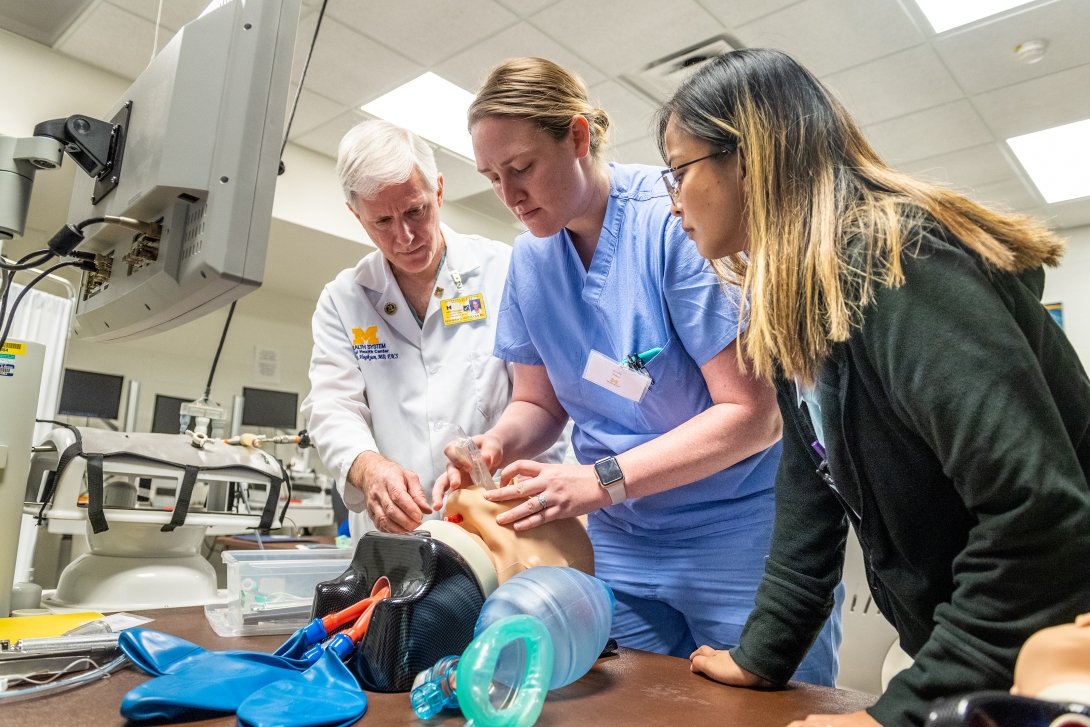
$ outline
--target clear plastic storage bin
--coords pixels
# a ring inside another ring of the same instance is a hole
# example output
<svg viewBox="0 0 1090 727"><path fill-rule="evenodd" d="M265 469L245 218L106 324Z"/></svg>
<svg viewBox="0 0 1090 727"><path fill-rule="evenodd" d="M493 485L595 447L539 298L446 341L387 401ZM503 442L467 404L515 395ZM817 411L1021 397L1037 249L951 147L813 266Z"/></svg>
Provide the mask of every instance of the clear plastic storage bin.
<svg viewBox="0 0 1090 727"><path fill-rule="evenodd" d="M227 603L205 606L206 616L213 629L221 636L238 636L268 634L289 634L309 623L317 583L337 578L347 569L352 557L352 550L317 549L302 550L226 551L221 554L227 571Z"/></svg>

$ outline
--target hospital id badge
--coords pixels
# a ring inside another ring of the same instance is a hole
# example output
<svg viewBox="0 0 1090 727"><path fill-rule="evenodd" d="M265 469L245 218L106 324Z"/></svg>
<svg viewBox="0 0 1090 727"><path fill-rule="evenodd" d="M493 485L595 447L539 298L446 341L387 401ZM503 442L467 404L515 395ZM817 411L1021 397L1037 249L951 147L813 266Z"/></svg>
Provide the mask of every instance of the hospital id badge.
<svg viewBox="0 0 1090 727"><path fill-rule="evenodd" d="M444 300L440 302L444 325L448 326L486 319L486 312L482 294L471 295Z"/></svg>
<svg viewBox="0 0 1090 727"><path fill-rule="evenodd" d="M634 402L640 402L651 385L651 379L645 374L631 370L623 364L615 362L597 351L592 350L583 374L583 378Z"/></svg>

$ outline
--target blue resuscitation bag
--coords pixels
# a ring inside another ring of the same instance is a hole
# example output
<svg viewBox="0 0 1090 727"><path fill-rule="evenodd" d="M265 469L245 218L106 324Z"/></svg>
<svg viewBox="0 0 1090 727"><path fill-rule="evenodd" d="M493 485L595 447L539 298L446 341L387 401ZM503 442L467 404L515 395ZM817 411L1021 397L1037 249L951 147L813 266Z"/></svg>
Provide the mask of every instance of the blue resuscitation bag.
<svg viewBox="0 0 1090 727"><path fill-rule="evenodd" d="M237 713L243 727L339 727L353 724L366 712L366 698L353 676L334 654L329 653L311 667L294 652L301 651L297 636L290 639L275 654L241 651L212 652L182 639L150 630L130 629L121 634L118 647L140 668L156 677L130 691L121 704L121 715L129 720L163 719L188 720L215 713Z"/></svg>

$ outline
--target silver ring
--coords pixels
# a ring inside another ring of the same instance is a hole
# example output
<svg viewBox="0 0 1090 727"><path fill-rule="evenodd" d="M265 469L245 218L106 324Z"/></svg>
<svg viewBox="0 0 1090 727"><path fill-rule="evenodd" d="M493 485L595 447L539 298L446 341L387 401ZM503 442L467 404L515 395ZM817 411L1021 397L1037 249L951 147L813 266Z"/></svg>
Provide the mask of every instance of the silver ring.
<svg viewBox="0 0 1090 727"><path fill-rule="evenodd" d="M539 512L547 508L548 504L547 499L544 493L537 494L537 499L541 507Z"/></svg>

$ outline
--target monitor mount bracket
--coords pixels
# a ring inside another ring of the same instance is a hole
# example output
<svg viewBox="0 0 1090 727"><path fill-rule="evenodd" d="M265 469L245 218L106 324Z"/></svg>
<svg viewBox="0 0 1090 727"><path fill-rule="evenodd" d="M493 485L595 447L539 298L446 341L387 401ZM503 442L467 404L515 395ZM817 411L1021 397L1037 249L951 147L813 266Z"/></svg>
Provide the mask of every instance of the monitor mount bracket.
<svg viewBox="0 0 1090 727"><path fill-rule="evenodd" d="M65 151L84 172L96 180L91 202L97 204L113 191L120 181L121 169L132 102L128 100L110 122L79 114L38 123L34 129L34 136L51 138L63 144Z"/></svg>

